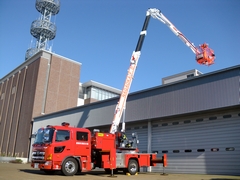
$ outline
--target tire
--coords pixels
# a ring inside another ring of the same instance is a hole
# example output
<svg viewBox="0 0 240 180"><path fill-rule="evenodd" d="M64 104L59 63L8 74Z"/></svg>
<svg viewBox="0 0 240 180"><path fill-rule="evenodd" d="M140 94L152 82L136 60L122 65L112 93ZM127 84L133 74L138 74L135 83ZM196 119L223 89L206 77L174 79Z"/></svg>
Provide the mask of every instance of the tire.
<svg viewBox="0 0 240 180"><path fill-rule="evenodd" d="M78 164L76 160L77 159L72 158L68 158L63 162L62 167L62 173L66 176L72 176L76 174L78 170Z"/></svg>
<svg viewBox="0 0 240 180"><path fill-rule="evenodd" d="M135 159L131 159L128 164L127 171L129 173L132 175L135 175L138 171L139 167L138 163Z"/></svg>

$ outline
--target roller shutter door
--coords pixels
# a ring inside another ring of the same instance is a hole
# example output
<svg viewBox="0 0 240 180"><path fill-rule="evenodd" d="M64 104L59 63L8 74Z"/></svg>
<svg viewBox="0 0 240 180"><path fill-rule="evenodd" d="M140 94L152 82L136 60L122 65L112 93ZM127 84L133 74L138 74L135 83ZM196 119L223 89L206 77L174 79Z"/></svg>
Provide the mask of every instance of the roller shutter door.
<svg viewBox="0 0 240 180"><path fill-rule="evenodd" d="M203 118L199 117L190 119L174 120L164 122L164 121L152 121L152 151L158 152L158 157L161 157L163 153L166 153L168 157L168 166L165 170L165 172L172 173L185 173L208 174L219 174L240 175L240 114L234 113L236 114L216 115ZM162 164L157 167L153 167L152 172L162 172Z"/></svg>

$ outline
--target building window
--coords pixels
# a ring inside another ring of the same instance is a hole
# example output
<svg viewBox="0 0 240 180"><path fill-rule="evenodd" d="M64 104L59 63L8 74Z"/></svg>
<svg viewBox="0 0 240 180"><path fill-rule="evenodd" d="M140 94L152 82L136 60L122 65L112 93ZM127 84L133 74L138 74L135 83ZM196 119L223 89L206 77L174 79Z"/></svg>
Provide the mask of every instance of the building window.
<svg viewBox="0 0 240 180"><path fill-rule="evenodd" d="M86 91L84 87L80 86L79 89L79 97L80 99L84 99L84 94Z"/></svg>
<svg viewBox="0 0 240 180"><path fill-rule="evenodd" d="M231 118L233 116L230 114L226 115L223 115L223 118Z"/></svg>
<svg viewBox="0 0 240 180"><path fill-rule="evenodd" d="M200 119L196 119L196 122L202 122L203 120L201 117Z"/></svg>
<svg viewBox="0 0 240 180"><path fill-rule="evenodd" d="M86 92L87 90L86 95L87 93L87 98L91 98L99 100L103 100L118 96L119 94L114 93L103 89L97 87L91 86L92 87L87 87Z"/></svg>
<svg viewBox="0 0 240 180"><path fill-rule="evenodd" d="M230 147L226 148L226 151L234 151L236 149L233 147Z"/></svg>
<svg viewBox="0 0 240 180"><path fill-rule="evenodd" d="M186 76L188 77L186 78L194 77L194 74L190 74Z"/></svg>
<svg viewBox="0 0 240 180"><path fill-rule="evenodd" d="M212 152L216 152L219 151L219 148L212 148L211 150Z"/></svg>
<svg viewBox="0 0 240 180"><path fill-rule="evenodd" d="M1 98L1 100L3 100L5 96L5 93L2 93Z"/></svg>
<svg viewBox="0 0 240 180"><path fill-rule="evenodd" d="M91 98L91 87L87 87L86 90L87 98Z"/></svg>
<svg viewBox="0 0 240 180"><path fill-rule="evenodd" d="M168 151L167 150L163 150L162 153L168 153Z"/></svg>
<svg viewBox="0 0 240 180"><path fill-rule="evenodd" d="M181 151L177 150L173 150L173 153L179 153Z"/></svg>
<svg viewBox="0 0 240 180"><path fill-rule="evenodd" d="M218 118L214 116L215 117L209 117L209 120L216 120Z"/></svg>
<svg viewBox="0 0 240 180"><path fill-rule="evenodd" d="M16 91L16 87L15 85L12 89L12 93L13 95Z"/></svg>

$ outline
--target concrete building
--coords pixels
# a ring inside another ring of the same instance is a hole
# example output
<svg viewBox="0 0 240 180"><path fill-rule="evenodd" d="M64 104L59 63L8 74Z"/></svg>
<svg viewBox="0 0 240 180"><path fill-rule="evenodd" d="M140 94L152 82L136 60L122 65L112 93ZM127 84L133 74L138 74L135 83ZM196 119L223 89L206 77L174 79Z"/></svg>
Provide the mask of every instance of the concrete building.
<svg viewBox="0 0 240 180"><path fill-rule="evenodd" d="M118 96L121 94L121 90L108 86L98 82L92 80L84 83L79 83L79 91L78 106L95 102L107 99Z"/></svg>
<svg viewBox="0 0 240 180"><path fill-rule="evenodd" d="M126 132L129 137L132 132L137 132L140 141L139 148L140 152L155 152L160 158L165 152L168 156L168 166L164 171L168 173L184 173L207 174L221 174L240 175L240 106L240 65L205 74L165 84L159 86L129 94L126 106ZM65 121L69 122L71 126L88 128L92 130L96 128L104 132L108 132L112 122L114 109L118 101L118 97L113 98L65 110L34 118L33 127L32 132L36 132L38 128L45 126L49 124L58 125ZM162 172L162 166L149 168L148 170ZM33 137L31 143L35 140Z"/></svg>
<svg viewBox="0 0 240 180"><path fill-rule="evenodd" d="M78 92L80 70L81 64L72 60L47 51L42 50L20 65L0 80L0 155L7 155L11 156L15 155L23 157L28 157L29 151L30 139L32 128L32 121L33 117L58 111L77 106Z"/></svg>

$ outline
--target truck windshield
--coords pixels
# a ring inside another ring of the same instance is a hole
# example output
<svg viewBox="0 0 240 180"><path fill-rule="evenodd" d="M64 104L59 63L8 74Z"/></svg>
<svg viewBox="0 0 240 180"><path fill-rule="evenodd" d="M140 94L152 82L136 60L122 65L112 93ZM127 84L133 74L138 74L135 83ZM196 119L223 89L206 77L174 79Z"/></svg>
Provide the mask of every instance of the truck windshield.
<svg viewBox="0 0 240 180"><path fill-rule="evenodd" d="M53 128L40 128L37 132L35 140L35 142L33 143L38 144L47 143L51 143L53 138L54 130Z"/></svg>

